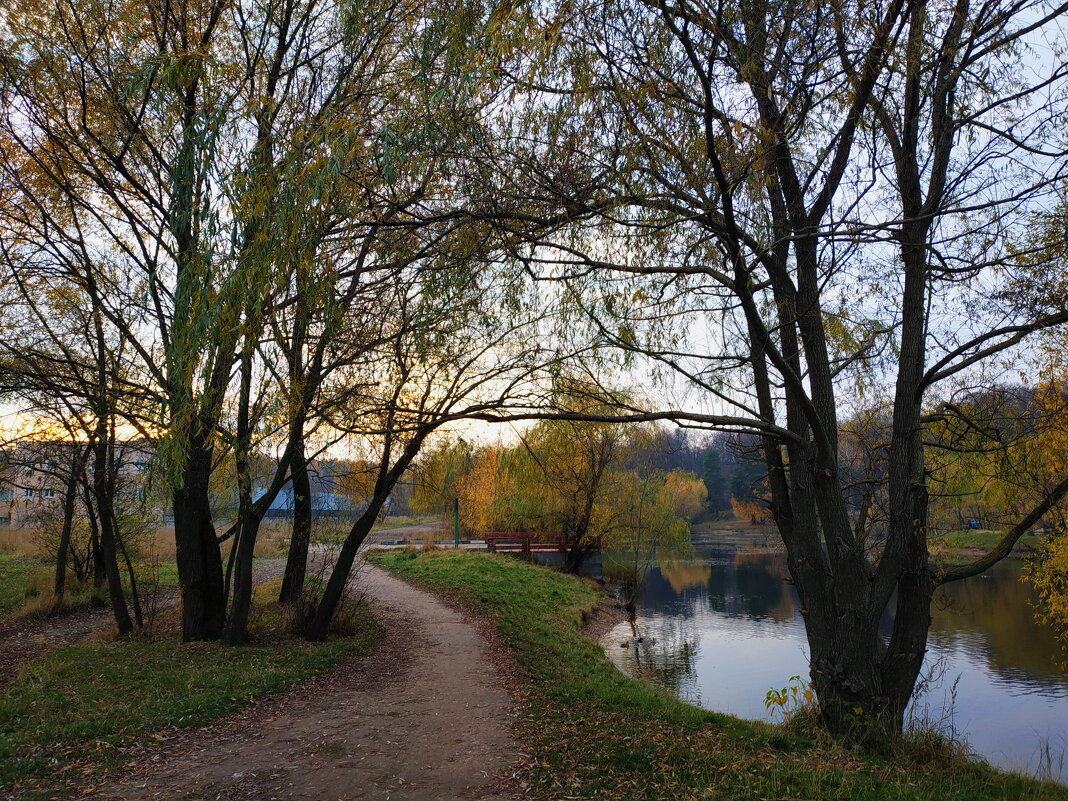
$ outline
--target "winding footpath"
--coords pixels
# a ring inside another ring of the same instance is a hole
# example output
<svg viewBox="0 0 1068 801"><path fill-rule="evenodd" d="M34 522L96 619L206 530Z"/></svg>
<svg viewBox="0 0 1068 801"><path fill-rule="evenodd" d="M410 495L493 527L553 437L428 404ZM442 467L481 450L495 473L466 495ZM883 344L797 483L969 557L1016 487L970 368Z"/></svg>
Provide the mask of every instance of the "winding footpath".
<svg viewBox="0 0 1068 801"><path fill-rule="evenodd" d="M346 801L363 798L402 801L510 801L513 797L502 783L517 755L510 731L512 703L485 637L459 611L365 563L356 578L357 591L368 600L387 633L375 651L291 691L254 703L238 714L201 729L169 732L130 749L130 770L112 785L93 789L86 797L114 799L228 799Z"/></svg>

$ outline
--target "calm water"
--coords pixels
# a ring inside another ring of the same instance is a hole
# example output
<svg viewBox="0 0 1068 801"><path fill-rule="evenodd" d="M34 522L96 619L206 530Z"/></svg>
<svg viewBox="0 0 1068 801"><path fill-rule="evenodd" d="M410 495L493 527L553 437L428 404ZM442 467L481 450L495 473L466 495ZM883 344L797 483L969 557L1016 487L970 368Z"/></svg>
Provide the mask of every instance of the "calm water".
<svg viewBox="0 0 1068 801"><path fill-rule="evenodd" d="M795 594L784 580L787 574L782 554L745 552L697 542L697 559L662 563L652 568L638 602L638 628L646 641L637 647L619 647L631 635L629 624L622 624L607 635L604 649L622 669L673 690L680 698L703 707L751 719L768 720L763 701L768 688L783 686L795 673L807 680L807 646ZM943 588L935 602L927 663L932 685L913 705L912 715L954 727L975 753L1002 768L1047 776L1068 783L1068 674L1064 670L1065 654L1048 629L1034 622L1029 586L1020 580L1018 564L1002 564L988 574Z"/></svg>

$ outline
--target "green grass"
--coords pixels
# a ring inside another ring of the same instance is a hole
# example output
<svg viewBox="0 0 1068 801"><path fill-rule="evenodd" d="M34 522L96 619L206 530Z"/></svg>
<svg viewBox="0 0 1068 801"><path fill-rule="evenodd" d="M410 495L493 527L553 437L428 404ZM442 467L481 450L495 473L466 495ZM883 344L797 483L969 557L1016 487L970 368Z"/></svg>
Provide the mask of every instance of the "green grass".
<svg viewBox="0 0 1068 801"><path fill-rule="evenodd" d="M25 591L29 574L38 565L34 560L24 557L7 554L0 554L0 616L21 606L25 601Z"/></svg>
<svg viewBox="0 0 1068 801"><path fill-rule="evenodd" d="M998 772L941 749L897 748L894 758L856 751L822 737L708 712L682 703L667 693L623 676L579 630L583 614L600 602L599 590L575 579L506 557L450 552L393 552L375 553L374 560L402 578L456 600L475 613L492 620L523 674L524 736L531 751L531 784L537 798L625 799L632 801L659 799L807 799L941 801L987 799L1068 799L1067 788Z"/></svg>
<svg viewBox="0 0 1068 801"><path fill-rule="evenodd" d="M270 604L256 613L262 644L234 647L216 643L181 644L173 636L100 643L87 642L53 651L30 666L0 697L0 790L17 782L21 799L43 799L70 792L70 781L83 780L79 774L116 766L122 759L116 747L133 740L137 735L171 726L196 726L226 715L257 697L282 690L371 649L381 633L366 607L359 607L349 624L349 635L314 644L280 635L282 611ZM278 586L267 585L260 597L274 596Z"/></svg>
<svg viewBox="0 0 1068 801"><path fill-rule="evenodd" d="M974 560L976 551L986 552L995 546L1004 534L1003 530L983 530L961 529L932 534L930 547L935 560L954 562ZM1041 541L1041 537L1032 533L1024 535L1015 545L1012 556L1017 557L1025 556Z"/></svg>
<svg viewBox="0 0 1068 801"><path fill-rule="evenodd" d="M68 571L63 603L57 608L52 597L54 570L52 564L30 558L0 554L0 617L25 617L53 615L106 605L108 601L106 586L96 586L91 582L79 582L72 571ZM136 562L134 566L140 592L144 596L150 589L175 587L179 584L175 563L148 564ZM129 593L128 575L124 565L120 570L124 586Z"/></svg>

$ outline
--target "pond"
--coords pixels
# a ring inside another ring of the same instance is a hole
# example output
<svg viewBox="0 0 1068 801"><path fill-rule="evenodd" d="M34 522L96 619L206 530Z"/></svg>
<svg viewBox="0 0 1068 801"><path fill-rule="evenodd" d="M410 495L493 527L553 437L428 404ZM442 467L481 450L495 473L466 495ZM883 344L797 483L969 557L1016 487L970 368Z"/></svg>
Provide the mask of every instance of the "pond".
<svg viewBox="0 0 1068 801"><path fill-rule="evenodd" d="M755 720L770 720L763 701L769 688L782 688L794 674L807 681L807 645L795 593L788 583L784 555L773 551L725 547L712 540L694 540L695 558L675 561L662 560L652 567L637 600L638 630L644 642L619 647L632 636L628 622L609 631L603 642L607 655L626 672L664 686L686 701L705 708ZM1034 620L1030 587L1020 579L1020 562L1005 562L986 574L942 588L935 602L925 672L929 679L927 689L914 701L910 714L963 737L972 752L1000 768L1038 775L1068 783L1068 673L1064 672L1066 655L1049 629Z"/></svg>

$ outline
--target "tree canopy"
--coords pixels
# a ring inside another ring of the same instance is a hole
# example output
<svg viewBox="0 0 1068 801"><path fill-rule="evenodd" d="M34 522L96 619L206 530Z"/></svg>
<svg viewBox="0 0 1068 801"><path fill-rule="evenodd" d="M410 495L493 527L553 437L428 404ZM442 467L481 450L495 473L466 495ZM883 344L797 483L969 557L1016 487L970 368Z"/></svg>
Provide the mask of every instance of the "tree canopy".
<svg viewBox="0 0 1068 801"><path fill-rule="evenodd" d="M495 5L387 0L12 2L0 23L0 396L88 447L83 467L120 630L134 629L115 568L123 540L112 466L124 440L151 444L154 478L173 516L185 639L245 638L255 542L268 506L289 483L295 508L283 597L292 600L305 584L311 527L309 464L341 448L360 464L363 507L334 552L323 591L303 622L306 637L324 638L362 546L397 485L413 474L417 510L459 498L471 528L529 528L563 535L572 568L596 542L679 528L707 499L718 512L727 497L714 463L658 470L656 420L714 432L732 442L729 493L748 516L767 515L780 532L808 634L813 683L824 722L836 732L899 728L924 658L934 589L989 569L1040 524L1054 535L1033 575L1054 620L1063 620L1063 363L1065 324L1065 76L1062 5L1022 1L849 0L840 2L589 0ZM998 522L999 542L969 565L943 565L932 539L937 530L980 518ZM443 433L494 422L519 423L496 445L444 444ZM235 502L225 513L213 499L221 482Z"/></svg>

